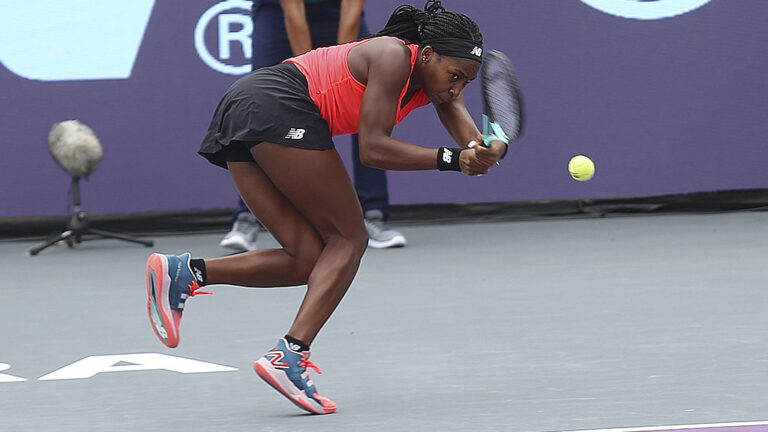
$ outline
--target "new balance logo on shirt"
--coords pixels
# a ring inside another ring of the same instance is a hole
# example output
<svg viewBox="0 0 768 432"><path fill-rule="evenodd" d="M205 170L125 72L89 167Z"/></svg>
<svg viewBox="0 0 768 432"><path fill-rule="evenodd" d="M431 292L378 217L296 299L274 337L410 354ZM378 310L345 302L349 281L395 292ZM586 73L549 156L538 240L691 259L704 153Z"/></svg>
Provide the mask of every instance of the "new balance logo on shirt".
<svg viewBox="0 0 768 432"><path fill-rule="evenodd" d="M482 48L475 46L470 53L472 55L474 55L480 57L482 56Z"/></svg>
<svg viewBox="0 0 768 432"><path fill-rule="evenodd" d="M289 132L286 134L285 138L288 139L299 140L303 138L305 131L305 129L299 128L290 128Z"/></svg>

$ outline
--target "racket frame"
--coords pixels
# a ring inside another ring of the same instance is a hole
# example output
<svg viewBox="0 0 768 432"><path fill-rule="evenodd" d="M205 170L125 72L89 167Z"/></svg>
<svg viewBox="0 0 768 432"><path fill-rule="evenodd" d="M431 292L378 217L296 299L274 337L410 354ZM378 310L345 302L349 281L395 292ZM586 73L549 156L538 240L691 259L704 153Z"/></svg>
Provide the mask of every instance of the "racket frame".
<svg viewBox="0 0 768 432"><path fill-rule="evenodd" d="M507 144L517 139L522 132L523 126L523 111L522 98L516 74L507 56L503 53L497 50L488 50L486 53L486 61L492 61L499 62L505 74L512 89L513 97L517 106L516 114L518 126L511 137L495 120L493 107L487 95L488 76L486 70L482 70L481 81L483 104L483 145L489 147L492 141L498 140Z"/></svg>

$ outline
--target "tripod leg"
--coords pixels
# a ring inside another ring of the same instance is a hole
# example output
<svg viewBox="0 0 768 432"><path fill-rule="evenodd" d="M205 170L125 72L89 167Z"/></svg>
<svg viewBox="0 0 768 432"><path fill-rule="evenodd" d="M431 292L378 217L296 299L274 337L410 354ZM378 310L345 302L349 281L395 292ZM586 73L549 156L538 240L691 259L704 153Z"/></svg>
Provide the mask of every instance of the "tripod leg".
<svg viewBox="0 0 768 432"><path fill-rule="evenodd" d="M149 247L153 246L154 242L150 240L143 240L128 236L101 230L90 228L88 228L86 233L95 234L101 236L101 237L117 239L144 245L145 246Z"/></svg>
<svg viewBox="0 0 768 432"><path fill-rule="evenodd" d="M41 244L30 249L29 251L30 255L37 255L41 251L61 241L65 241L69 242L71 241L72 231L66 231L61 234L55 238L48 240Z"/></svg>

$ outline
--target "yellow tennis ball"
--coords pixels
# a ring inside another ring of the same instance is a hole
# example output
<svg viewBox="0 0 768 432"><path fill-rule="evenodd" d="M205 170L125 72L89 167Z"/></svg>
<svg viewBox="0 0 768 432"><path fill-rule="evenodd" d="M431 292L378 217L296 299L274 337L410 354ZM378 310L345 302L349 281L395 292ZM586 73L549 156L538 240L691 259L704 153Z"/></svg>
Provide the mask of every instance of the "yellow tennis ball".
<svg viewBox="0 0 768 432"><path fill-rule="evenodd" d="M572 178L578 181L585 181L589 180L594 176L595 168L593 161L589 157L582 155L576 155L568 162L568 169Z"/></svg>

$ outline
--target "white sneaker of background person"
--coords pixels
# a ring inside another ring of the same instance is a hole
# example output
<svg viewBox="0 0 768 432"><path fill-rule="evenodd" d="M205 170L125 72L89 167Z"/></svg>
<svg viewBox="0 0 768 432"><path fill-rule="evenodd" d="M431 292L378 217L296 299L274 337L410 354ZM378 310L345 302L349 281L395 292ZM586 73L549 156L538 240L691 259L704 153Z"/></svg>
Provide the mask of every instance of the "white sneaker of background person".
<svg viewBox="0 0 768 432"><path fill-rule="evenodd" d="M259 234L264 228L255 216L251 213L246 211L239 214L236 218L231 229L220 242L219 245L239 252L252 251L257 249L256 241Z"/></svg>
<svg viewBox="0 0 768 432"><path fill-rule="evenodd" d="M369 210L365 212L365 223L369 236L368 246L374 248L383 248L402 247L407 244L406 240L402 233L390 228L384 223L382 210Z"/></svg>

